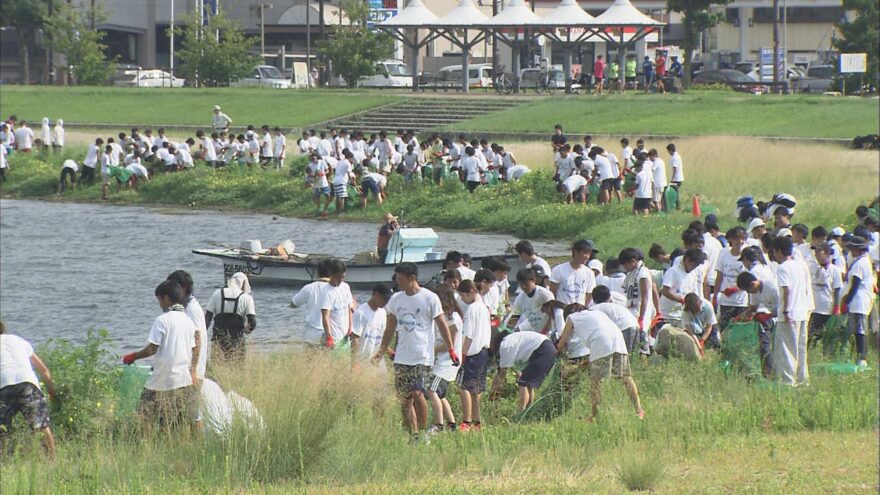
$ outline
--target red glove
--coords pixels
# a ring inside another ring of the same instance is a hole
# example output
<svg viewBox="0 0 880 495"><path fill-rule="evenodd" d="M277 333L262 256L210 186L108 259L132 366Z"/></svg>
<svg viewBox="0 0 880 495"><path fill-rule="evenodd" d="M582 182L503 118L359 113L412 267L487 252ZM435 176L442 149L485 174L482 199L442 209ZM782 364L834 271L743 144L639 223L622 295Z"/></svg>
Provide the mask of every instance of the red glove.
<svg viewBox="0 0 880 495"><path fill-rule="evenodd" d="M136 359L135 354L136 353L132 353L125 355L122 359L124 364L126 365L130 365L134 363Z"/></svg>
<svg viewBox="0 0 880 495"><path fill-rule="evenodd" d="M755 315L755 319L761 324L765 324L772 319L772 315L768 313L759 313Z"/></svg>
<svg viewBox="0 0 880 495"><path fill-rule="evenodd" d="M335 346L335 342L331 334L326 337L325 343L325 347L329 349L333 349Z"/></svg>
<svg viewBox="0 0 880 495"><path fill-rule="evenodd" d="M449 357L451 358L453 366L459 366L461 363L461 361L455 350L456 349L449 349L448 354L449 352Z"/></svg>
<svg viewBox="0 0 880 495"><path fill-rule="evenodd" d="M725 289L722 291L725 295L729 297L736 293L740 290L737 286L732 286Z"/></svg>
<svg viewBox="0 0 880 495"><path fill-rule="evenodd" d="M840 313L843 314L848 313L848 305L847 303L843 303L840 307Z"/></svg>
<svg viewBox="0 0 880 495"><path fill-rule="evenodd" d="M833 308L832 314L835 315L837 315L841 314L841 309L839 305L835 305Z"/></svg>

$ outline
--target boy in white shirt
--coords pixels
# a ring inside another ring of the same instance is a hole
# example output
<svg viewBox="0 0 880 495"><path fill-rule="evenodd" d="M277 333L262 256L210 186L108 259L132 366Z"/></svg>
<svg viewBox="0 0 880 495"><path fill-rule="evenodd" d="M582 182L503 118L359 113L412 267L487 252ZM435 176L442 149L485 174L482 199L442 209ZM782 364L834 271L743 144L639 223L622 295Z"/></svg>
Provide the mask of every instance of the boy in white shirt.
<svg viewBox="0 0 880 495"><path fill-rule="evenodd" d="M559 149L559 153L555 160L556 171L555 175L557 182L561 182L572 175L575 169L574 159L570 153L571 148L567 143Z"/></svg>
<svg viewBox="0 0 880 495"><path fill-rule="evenodd" d="M276 171L277 170L283 169L284 161L286 157L286 139L280 127L275 127L273 131L275 135L273 143L273 158Z"/></svg>
<svg viewBox="0 0 880 495"><path fill-rule="evenodd" d="M366 302L359 305L352 315L352 327L350 336L352 357L352 366L356 367L360 362L368 363L380 346L386 328L387 320L385 308L392 294L391 288L386 284L378 284L373 287L370 299ZM385 371L384 361L378 364L378 369Z"/></svg>
<svg viewBox="0 0 880 495"><path fill-rule="evenodd" d="M462 418L461 431L481 431L481 397L486 387L486 377L488 366L488 354L491 341L491 329L490 312L484 301L478 293L476 282L469 280L463 280L456 289L465 307L462 334L464 338L462 348L463 361L459 379L461 395Z"/></svg>
<svg viewBox="0 0 880 495"><path fill-rule="evenodd" d="M352 323L351 315L354 309L354 300L349 285L344 282L346 271L345 265L341 260L332 259L325 264L329 275L328 285L323 286L319 302L322 316L322 325L324 332L324 345L329 349L335 348L338 343L342 343L344 338L351 333Z"/></svg>
<svg viewBox="0 0 880 495"><path fill-rule="evenodd" d="M582 172L571 175L560 182L557 187L558 191L563 194L565 203L571 203L574 201L586 205L588 180L586 176L586 172Z"/></svg>
<svg viewBox="0 0 880 495"><path fill-rule="evenodd" d="M843 285L843 275L839 268L831 262L831 249L826 243L815 246L809 263L810 269L815 308L810 317L809 324L809 344L813 345L823 337L825 325L832 315L840 314L840 298Z"/></svg>
<svg viewBox="0 0 880 495"><path fill-rule="evenodd" d="M631 354L639 348L639 339L640 335L639 324L635 316L625 307L612 302L610 289L603 285L598 285L592 290L593 304L589 310L602 312L612 320L622 333L628 354Z"/></svg>
<svg viewBox="0 0 880 495"><path fill-rule="evenodd" d="M775 334L773 363L778 377L783 383L794 386L807 384L809 380L809 373L807 365L807 323L814 306L809 268L805 262L793 259L793 243L790 237L777 238L774 245L773 254L779 264L777 271L777 282L779 289L779 319Z"/></svg>
<svg viewBox="0 0 880 495"><path fill-rule="evenodd" d="M344 214L345 210L345 201L348 197L348 185L351 181L352 173L352 165L350 160L353 158L353 154L347 149L342 150L343 158L338 161L334 168L333 186L333 190L336 201L336 210L337 214Z"/></svg>
<svg viewBox="0 0 880 495"><path fill-rule="evenodd" d="M541 386L549 372L552 368L557 354L553 345L546 335L533 332L519 332L515 333L503 332L497 341L497 353L499 357L499 369L492 386L491 397L497 396L504 385L507 370L512 368L523 370L517 379L518 390L517 405L518 411L522 412L535 401L535 391Z"/></svg>
<svg viewBox="0 0 880 495"><path fill-rule="evenodd" d="M481 185L485 169L479 160L475 156L476 152L474 148L470 146L467 146L464 151L465 158L461 159L461 163L460 167L466 179L466 188L469 193L473 193L475 189Z"/></svg>
<svg viewBox="0 0 880 495"><path fill-rule="evenodd" d="M549 316L543 310L544 304L555 299L553 293L548 289L537 285L536 281L537 277L534 268L523 268L518 271L517 280L520 290L513 304L511 316L508 320L507 327L512 328L516 332L529 331L547 334L550 322Z"/></svg>
<svg viewBox="0 0 880 495"><path fill-rule="evenodd" d="M320 260L316 267L316 276L314 281L304 286L292 297L290 305L293 308L304 308L306 313L305 318L306 327L303 335L303 340L308 344L315 347L320 347L324 337L323 318L320 303L321 296L323 289L329 283L329 274L327 268L327 260Z"/></svg>
<svg viewBox="0 0 880 495"><path fill-rule="evenodd" d="M681 263L676 263L664 273L662 282L663 286L660 292L660 310L666 322L677 328L681 328L681 313L686 294L693 293L702 296L701 271L697 269L703 264L706 255L698 248L692 248L687 250L681 259Z"/></svg>
<svg viewBox="0 0 880 495"><path fill-rule="evenodd" d="M439 334L435 338L435 360L431 373L427 394L431 404L434 421L432 426L428 429L428 433L437 433L443 430L444 426L450 431L456 431L458 426L450 404L447 398L448 384L455 381L461 365L454 365L448 354L448 349ZM437 286L434 290L439 299L450 329L450 336L454 344L454 349L457 354L462 352L463 337L462 333L463 325L461 310L456 302L455 291L451 285L443 283Z"/></svg>
<svg viewBox="0 0 880 495"><path fill-rule="evenodd" d="M75 161L68 159L63 162L57 193L60 194L64 192L67 186L67 177L70 176L71 189L76 190L76 174L78 167ZM0 145L0 155L5 154L5 149Z"/></svg>
<svg viewBox="0 0 880 495"><path fill-rule="evenodd" d="M52 130L52 140L51 144L54 152L59 153L65 145L65 132L63 126L63 119L58 119L55 125Z"/></svg>
<svg viewBox="0 0 880 495"><path fill-rule="evenodd" d="M647 216L652 206L653 196L653 176L650 170L645 166L648 162L638 159L633 168L636 174L634 199L633 208L634 215L643 215Z"/></svg>
<svg viewBox="0 0 880 495"><path fill-rule="evenodd" d="M669 143L666 148L670 155L670 164L672 168L672 173L671 186L678 192L680 192L680 188L684 180L683 163L681 156L677 151L676 145L673 143Z"/></svg>
<svg viewBox="0 0 880 495"><path fill-rule="evenodd" d="M263 134L260 140L259 159L261 166L265 167L273 160L274 156L273 152L274 148L273 140L268 125L264 125L260 128Z"/></svg>
<svg viewBox="0 0 880 495"><path fill-rule="evenodd" d="M770 379L773 373L772 352L772 334L776 324L779 301L779 293L775 278L770 276L757 277L762 274L749 271L744 271L737 276L737 286L749 294L749 308L737 317L744 322L753 319L759 324L759 349L764 377Z"/></svg>
<svg viewBox="0 0 880 495"><path fill-rule="evenodd" d="M313 152L310 156L310 160L307 169L308 178L311 180L314 201L317 209L321 208L320 204L322 195L324 198L324 205L320 216L326 216L329 205L332 200L329 182L327 176L330 170L325 160L319 157L318 154Z"/></svg>
<svg viewBox="0 0 880 495"><path fill-rule="evenodd" d="M847 272L847 293L843 300L848 312L847 338L851 335L855 336L858 359L857 364L863 367L867 366L866 359L867 352L866 331L868 327L868 316L871 312L874 298L873 290L876 282L873 268L868 252L868 241L862 236L853 236L846 245L852 259Z"/></svg>
<svg viewBox="0 0 880 495"><path fill-rule="evenodd" d="M402 404L403 419L410 427L413 440L418 441L420 429L426 429L428 409L424 394L427 376L435 358L434 351L435 336L437 331L447 348L452 365L460 365L460 360L454 346L438 295L418 286L418 267L414 263L404 262L395 267L395 280L400 291L392 296L386 308L388 319L385 332L379 348L371 360L375 364L384 358L393 337L397 334L397 345L394 358L395 376L395 385Z"/></svg>
<svg viewBox="0 0 880 495"><path fill-rule="evenodd" d="M659 157L656 149L651 149L648 153L648 159L645 164L650 164L653 176L653 203L654 209L658 210L665 209L663 195L668 184L664 161Z"/></svg>
<svg viewBox="0 0 880 495"><path fill-rule="evenodd" d="M32 150L34 143L35 137L32 129L28 127L26 121L21 121L19 129L15 130L15 146L16 150L27 153Z"/></svg>
<svg viewBox="0 0 880 495"><path fill-rule="evenodd" d="M550 289L554 294L556 299L566 305L576 303L588 306L592 299L592 290L596 287L595 276L585 264L592 256L594 252L598 252L593 242L589 240L579 240L572 245L571 260L553 267L550 276Z"/></svg>
<svg viewBox="0 0 880 495"><path fill-rule="evenodd" d="M86 157L83 162L83 168L81 173L80 182L85 184L87 186L91 186L94 182L96 168L99 162L101 152L104 142L102 138L97 138L94 144L89 145Z"/></svg>

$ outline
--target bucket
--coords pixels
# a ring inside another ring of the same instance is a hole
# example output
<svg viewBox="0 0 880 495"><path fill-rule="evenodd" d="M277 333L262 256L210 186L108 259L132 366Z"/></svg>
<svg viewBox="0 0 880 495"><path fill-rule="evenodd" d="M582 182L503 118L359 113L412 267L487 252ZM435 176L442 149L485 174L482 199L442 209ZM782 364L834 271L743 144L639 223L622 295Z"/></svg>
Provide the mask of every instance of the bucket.
<svg viewBox="0 0 880 495"><path fill-rule="evenodd" d="M151 373L151 366L132 365L130 366L124 366L119 381L119 385L118 389L119 393L116 412L119 417L123 416L135 411L139 402L145 384Z"/></svg>

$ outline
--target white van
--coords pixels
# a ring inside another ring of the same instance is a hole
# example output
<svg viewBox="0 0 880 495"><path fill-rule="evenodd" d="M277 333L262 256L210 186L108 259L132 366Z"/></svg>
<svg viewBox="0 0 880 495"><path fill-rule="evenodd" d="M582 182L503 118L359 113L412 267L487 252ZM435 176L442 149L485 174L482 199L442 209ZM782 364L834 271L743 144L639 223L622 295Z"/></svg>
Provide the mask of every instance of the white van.
<svg viewBox="0 0 880 495"><path fill-rule="evenodd" d="M363 87L378 87L411 88L413 85L413 78L407 65L401 60L390 59L377 62L376 75L362 77L358 82L358 86Z"/></svg>
<svg viewBox="0 0 880 495"><path fill-rule="evenodd" d="M491 88L493 85L493 69L492 64L469 64L468 83L469 88ZM443 67L438 71L438 78L450 85L454 86L460 83L462 76L462 65L455 65Z"/></svg>
<svg viewBox="0 0 880 495"><path fill-rule="evenodd" d="M279 69L273 66L267 65L257 65L254 69L250 76L230 83L230 86L248 87L264 87L280 89L287 89L291 87L291 81L285 77Z"/></svg>

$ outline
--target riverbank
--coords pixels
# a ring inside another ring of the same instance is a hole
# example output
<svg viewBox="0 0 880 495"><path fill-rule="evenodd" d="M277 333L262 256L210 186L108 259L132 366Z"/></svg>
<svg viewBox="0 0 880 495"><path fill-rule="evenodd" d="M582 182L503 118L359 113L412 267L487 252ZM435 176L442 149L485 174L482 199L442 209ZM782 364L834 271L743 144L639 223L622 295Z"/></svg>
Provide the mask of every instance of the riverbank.
<svg viewBox="0 0 880 495"><path fill-rule="evenodd" d="M388 189L389 200L381 207L372 202L366 209L350 208L343 217L332 213L330 218L380 223L385 211L401 214L408 223L447 229L505 233L525 238L570 240L581 237L593 238L608 257L626 246L638 246L645 250L654 242L677 247L681 231L693 217L690 211L693 195L699 195L703 214L717 209L723 230L734 224L733 213L736 197L750 193L758 199L768 199L776 192L788 192L799 200L795 222L827 226L852 224L856 205L870 202L876 194L877 153L842 149L834 146L767 142L747 138L709 137L678 141L686 162L681 211L634 218L629 201L604 207L563 204L551 181L546 146L542 143L523 145L523 153L535 171L519 182L479 188L475 194L468 194L455 180L438 187L424 183L405 184L399 175L392 175ZM255 212L294 217L318 218L310 190L305 188L300 166L293 165L283 172L231 168L215 171L202 166L184 173L160 175L136 190L111 191L110 203ZM0 193L5 197L90 202L101 202L99 185L58 196L54 194L62 157L45 157L12 155L8 181L0 185ZM79 150L67 150L75 159L80 160ZM648 147L663 148L663 142L648 143ZM834 180L828 178L831 167Z"/></svg>
<svg viewBox="0 0 880 495"><path fill-rule="evenodd" d="M348 355L280 353L250 356L243 366L226 367L213 364L209 374L219 383L250 398L266 422L262 433L238 424L225 439L210 435L204 439L139 433L127 418L116 418L114 387L65 388L67 401L52 411L60 449L56 463L43 462L26 441L15 460L0 465L0 490L4 493L412 493L620 493L637 488L663 494L694 493L875 493L876 485L877 370L843 376L822 374L818 352L810 355L814 370L810 387L784 388L723 373L713 351L700 363L669 362L647 366L635 360L633 371L647 415L643 422L636 419L622 386L608 380L604 386L602 414L596 423L587 423L588 384L582 383L565 413L540 408L524 419L515 413L515 385L510 377L502 399L484 402L482 433L440 433L427 445L408 445L401 431L397 404L385 386L387 376L367 367L351 373ZM98 350L79 353L88 364L82 367L69 355L38 348L59 383L80 385L113 378L120 368L100 366ZM551 376L539 393L548 394L559 386ZM29 437L20 430L13 438L20 444ZM454 410L458 410L457 395L450 395Z"/></svg>

